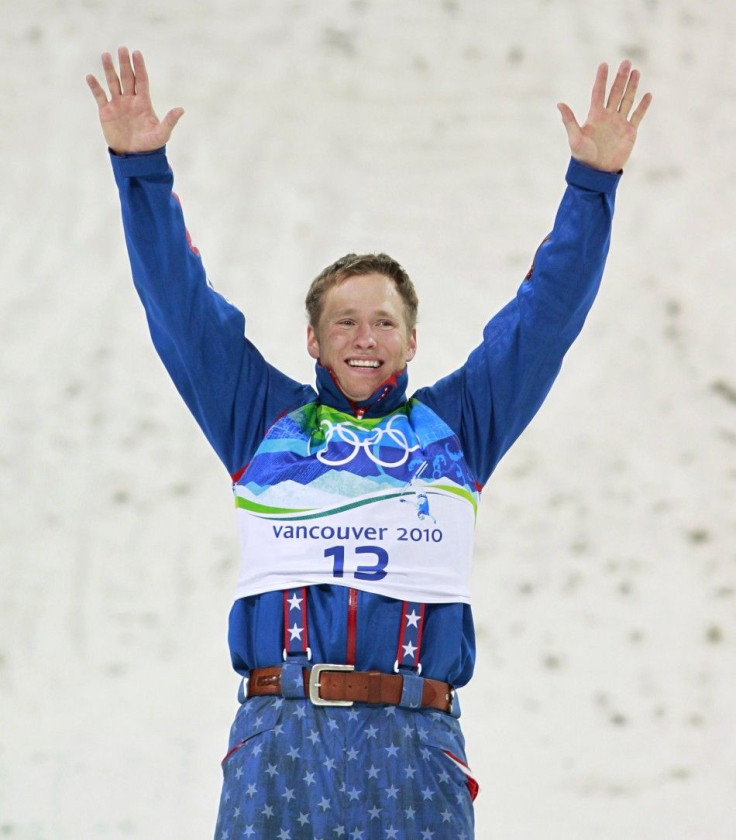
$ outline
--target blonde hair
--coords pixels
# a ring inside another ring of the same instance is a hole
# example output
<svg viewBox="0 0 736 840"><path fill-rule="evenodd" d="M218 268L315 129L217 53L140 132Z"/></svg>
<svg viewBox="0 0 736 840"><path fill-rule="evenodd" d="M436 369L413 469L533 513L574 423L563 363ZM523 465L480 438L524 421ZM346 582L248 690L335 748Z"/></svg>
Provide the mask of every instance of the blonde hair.
<svg viewBox="0 0 736 840"><path fill-rule="evenodd" d="M359 255L351 253L344 256L323 270L312 282L307 294L305 303L310 325L317 329L322 312L325 294L332 288L347 278L375 273L386 276L394 282L404 304L407 326L409 332L416 325L418 306L418 298L413 284L408 274L398 262L384 253Z"/></svg>

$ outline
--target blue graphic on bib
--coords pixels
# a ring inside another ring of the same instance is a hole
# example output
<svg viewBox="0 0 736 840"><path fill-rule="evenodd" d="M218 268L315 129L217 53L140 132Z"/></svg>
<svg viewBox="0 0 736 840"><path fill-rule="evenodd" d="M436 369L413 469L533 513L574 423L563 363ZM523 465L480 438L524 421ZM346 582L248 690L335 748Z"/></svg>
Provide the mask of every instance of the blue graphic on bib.
<svg viewBox="0 0 736 840"><path fill-rule="evenodd" d="M386 491L407 489L410 495L406 500L415 503L418 517L432 519L428 497L411 494L411 486L420 476L424 484L447 480L477 498L477 486L467 467L457 438L438 416L417 401L411 401L395 412L382 418L359 419L313 402L279 419L270 430L238 483L254 497L270 494L274 487L285 482L320 493L351 497Z"/></svg>

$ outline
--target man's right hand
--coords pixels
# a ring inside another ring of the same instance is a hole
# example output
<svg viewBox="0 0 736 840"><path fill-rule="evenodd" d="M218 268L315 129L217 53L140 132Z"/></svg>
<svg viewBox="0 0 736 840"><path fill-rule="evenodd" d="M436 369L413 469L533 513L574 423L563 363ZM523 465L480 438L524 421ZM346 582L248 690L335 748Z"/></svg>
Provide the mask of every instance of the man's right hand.
<svg viewBox="0 0 736 840"><path fill-rule="evenodd" d="M118 52L120 75L116 72L112 56L108 53L102 54L102 64L110 95L110 99L94 75L87 75L86 80L98 106L100 120L106 142L113 153L120 154L151 151L163 147L168 141L175 126L184 112L182 108L174 108L167 113L163 120L159 120L153 109L149 91L149 81L143 57L139 51L134 51L131 56L126 47L119 47Z"/></svg>

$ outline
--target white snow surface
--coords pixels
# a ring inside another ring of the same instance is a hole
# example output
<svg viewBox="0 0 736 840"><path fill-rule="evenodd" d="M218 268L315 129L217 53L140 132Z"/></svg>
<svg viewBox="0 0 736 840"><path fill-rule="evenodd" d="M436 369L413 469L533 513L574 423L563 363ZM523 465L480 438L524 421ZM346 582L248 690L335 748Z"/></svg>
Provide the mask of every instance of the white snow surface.
<svg viewBox="0 0 736 840"><path fill-rule="evenodd" d="M215 286L246 311L250 337L270 360L298 379L312 381L302 304L307 282L346 251L386 250L406 265L420 292L419 353L411 368L412 386L427 384L460 364L478 340L484 322L512 296L553 219L563 187L569 147L555 104L566 100L582 119L598 61L633 58L655 100L620 186L611 254L600 296L545 405L486 486L479 519L473 581L478 648L476 677L460 694L470 763L480 783L476 834L481 839L732 840L736 837L736 239L736 4L729 0L393 0L116 0L7 0L0 5L0 148L2 152L0 354L0 836L20 840L212 837L228 727L236 708L237 678L228 665L226 621L238 565L232 494L227 475L177 396L153 350L130 278L113 179L85 74L99 71L99 53L124 44L145 52L159 114L178 104L187 110L168 148L188 222Z"/></svg>

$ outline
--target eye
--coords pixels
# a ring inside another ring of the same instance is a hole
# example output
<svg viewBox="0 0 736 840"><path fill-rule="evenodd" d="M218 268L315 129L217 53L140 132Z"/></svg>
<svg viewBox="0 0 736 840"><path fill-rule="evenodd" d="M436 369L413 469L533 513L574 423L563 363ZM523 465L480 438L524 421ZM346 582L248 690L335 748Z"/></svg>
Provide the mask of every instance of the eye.
<svg viewBox="0 0 736 840"><path fill-rule="evenodd" d="M381 319L378 323L379 326L383 328L391 328L395 326L394 322L388 319Z"/></svg>

